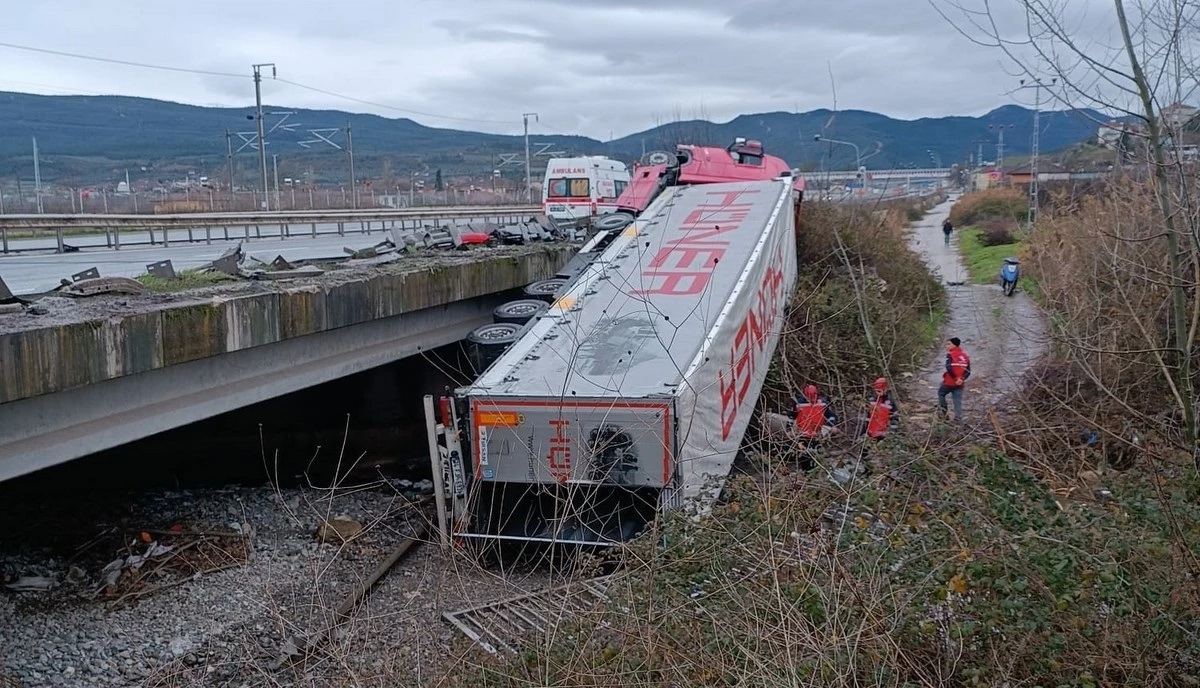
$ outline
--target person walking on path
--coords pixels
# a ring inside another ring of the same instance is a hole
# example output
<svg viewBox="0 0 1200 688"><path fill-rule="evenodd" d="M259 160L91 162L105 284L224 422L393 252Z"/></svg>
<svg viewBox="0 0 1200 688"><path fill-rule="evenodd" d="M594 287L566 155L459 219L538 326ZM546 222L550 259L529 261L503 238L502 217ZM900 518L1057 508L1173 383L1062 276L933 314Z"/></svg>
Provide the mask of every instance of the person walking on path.
<svg viewBox="0 0 1200 688"><path fill-rule="evenodd" d="M960 338L952 337L947 340L947 351L941 385L938 390L938 403L940 417L944 419L947 414L947 407L946 396L950 395L953 401L954 409L954 419L956 423L962 423L962 398L965 384L971 373L970 357L962 350Z"/></svg>
<svg viewBox="0 0 1200 688"><path fill-rule="evenodd" d="M944 241L946 246L950 246L950 238L953 231L953 226L948 217L942 224L942 229L944 236Z"/></svg>

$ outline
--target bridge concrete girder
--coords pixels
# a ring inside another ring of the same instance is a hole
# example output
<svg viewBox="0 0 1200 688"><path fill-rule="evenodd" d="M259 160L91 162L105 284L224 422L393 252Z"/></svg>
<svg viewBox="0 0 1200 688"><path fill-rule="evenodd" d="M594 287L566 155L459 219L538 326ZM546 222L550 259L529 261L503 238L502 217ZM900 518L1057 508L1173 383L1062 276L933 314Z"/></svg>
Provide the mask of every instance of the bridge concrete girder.
<svg viewBox="0 0 1200 688"><path fill-rule="evenodd" d="M243 407L408 357L464 338L473 328L490 321L492 309L503 301L502 295L488 295L262 345L103 381L47 395L18 400L3 405L0 426L0 482Z"/></svg>

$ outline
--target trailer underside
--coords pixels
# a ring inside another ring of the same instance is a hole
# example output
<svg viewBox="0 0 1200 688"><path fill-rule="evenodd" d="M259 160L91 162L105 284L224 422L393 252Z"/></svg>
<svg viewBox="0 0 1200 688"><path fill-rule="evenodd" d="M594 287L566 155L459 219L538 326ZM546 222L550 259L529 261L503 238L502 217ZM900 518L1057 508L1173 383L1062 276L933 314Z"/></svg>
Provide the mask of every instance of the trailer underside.
<svg viewBox="0 0 1200 688"><path fill-rule="evenodd" d="M656 517L661 490L654 488L631 488L607 485L560 485L484 482L479 484L470 525L460 536L470 538L514 539L541 543L609 546L633 539Z"/></svg>

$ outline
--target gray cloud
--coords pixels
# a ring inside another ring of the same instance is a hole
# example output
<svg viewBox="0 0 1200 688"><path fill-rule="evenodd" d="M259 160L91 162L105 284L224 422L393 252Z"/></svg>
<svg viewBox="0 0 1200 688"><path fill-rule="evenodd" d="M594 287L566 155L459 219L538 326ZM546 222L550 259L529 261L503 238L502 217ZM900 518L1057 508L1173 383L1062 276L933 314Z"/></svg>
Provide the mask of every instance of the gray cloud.
<svg viewBox="0 0 1200 688"><path fill-rule="evenodd" d="M411 110L442 116L411 115L423 124L518 134L522 112L539 112L539 133L579 133L600 138L629 133L678 116L728 119L742 113L832 107L829 69L835 74L838 107L871 110L902 118L979 113L1011 101L1003 95L1016 81L1002 66L1002 53L972 44L946 23L926 0L840 0L834 3L791 0L611 0L597 4L566 0L407 0L401 3L361 0L348 7L280 0L210 0L202 5L136 0L115 7L85 0L46 0L9 7L0 41L114 58L246 75L238 78L148 70L0 48L6 71L0 74L0 89L52 93L118 93L210 105L247 106L254 101L249 64L275 61L281 78L391 107L356 103L267 79L263 97L273 105L346 109L399 117ZM1073 5L1089 9L1078 25L1086 41L1108 42L1106 0L1079 0ZM1021 16L1004 3L997 3L1005 29L1020 26Z"/></svg>

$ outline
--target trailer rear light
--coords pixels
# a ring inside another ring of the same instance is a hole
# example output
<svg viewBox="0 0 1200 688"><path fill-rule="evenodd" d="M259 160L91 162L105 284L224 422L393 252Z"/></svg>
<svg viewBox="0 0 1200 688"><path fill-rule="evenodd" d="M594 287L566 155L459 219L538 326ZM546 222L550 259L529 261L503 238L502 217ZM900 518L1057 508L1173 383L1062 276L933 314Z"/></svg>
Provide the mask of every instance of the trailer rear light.
<svg viewBox="0 0 1200 688"><path fill-rule="evenodd" d="M441 421L442 425L448 428L451 426L452 420L452 398L443 396L439 398L439 402Z"/></svg>

